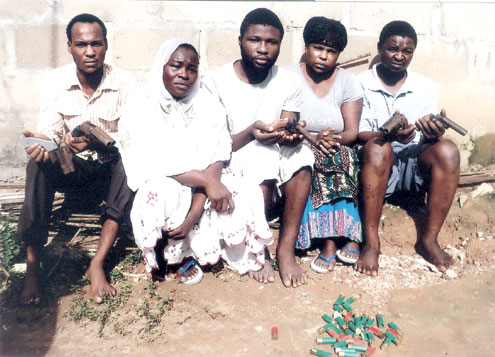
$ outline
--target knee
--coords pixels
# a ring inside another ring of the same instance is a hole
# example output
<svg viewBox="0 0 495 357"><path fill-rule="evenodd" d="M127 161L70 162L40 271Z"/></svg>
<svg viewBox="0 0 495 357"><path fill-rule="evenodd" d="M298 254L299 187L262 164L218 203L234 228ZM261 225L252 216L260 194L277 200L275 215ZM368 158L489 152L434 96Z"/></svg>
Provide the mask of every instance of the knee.
<svg viewBox="0 0 495 357"><path fill-rule="evenodd" d="M393 150L391 144L382 140L370 140L364 145L361 158L364 166L371 167L375 169L380 171L384 171L390 168L393 162L394 156Z"/></svg>
<svg viewBox="0 0 495 357"><path fill-rule="evenodd" d="M454 170L458 169L460 165L460 153L457 147L452 141L448 140L441 140L434 145L434 157L439 164L447 167Z"/></svg>

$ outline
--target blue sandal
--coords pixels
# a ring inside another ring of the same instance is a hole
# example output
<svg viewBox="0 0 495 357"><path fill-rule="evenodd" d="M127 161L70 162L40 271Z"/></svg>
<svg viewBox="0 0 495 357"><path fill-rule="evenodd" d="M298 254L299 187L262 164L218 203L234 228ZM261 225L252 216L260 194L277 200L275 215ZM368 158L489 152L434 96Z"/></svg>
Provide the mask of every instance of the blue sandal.
<svg viewBox="0 0 495 357"><path fill-rule="evenodd" d="M335 254L333 255L329 258L327 258L320 253L314 258L310 265L311 269L318 273L325 273L329 272L328 268L326 268L320 267L315 264L316 260L319 258L323 260L329 265L332 260L336 259L336 255Z"/></svg>
<svg viewBox="0 0 495 357"><path fill-rule="evenodd" d="M359 257L360 252L359 250L355 250L350 248L349 249L348 242L344 247L336 252L337 257L342 261L349 264L353 264L357 262L358 258L351 258L342 254L342 252L345 248L346 252L347 253L353 253L358 254Z"/></svg>
<svg viewBox="0 0 495 357"><path fill-rule="evenodd" d="M196 267L198 273L193 277L184 281L183 284L189 286L195 285L199 283L202 279L204 275L202 270L200 266L196 260L195 259L191 259L189 263L184 267L179 268L183 275L185 277L188 270L192 268Z"/></svg>

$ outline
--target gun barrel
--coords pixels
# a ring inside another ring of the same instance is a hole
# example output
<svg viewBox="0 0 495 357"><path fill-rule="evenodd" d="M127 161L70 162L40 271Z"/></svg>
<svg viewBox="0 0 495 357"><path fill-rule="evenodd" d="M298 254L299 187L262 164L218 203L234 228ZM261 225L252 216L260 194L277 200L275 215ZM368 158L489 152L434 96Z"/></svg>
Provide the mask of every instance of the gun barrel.
<svg viewBox="0 0 495 357"><path fill-rule="evenodd" d="M318 141L309 133L307 129L303 127L299 124L297 124L296 129L309 143L316 147L317 147L318 143Z"/></svg>
<svg viewBox="0 0 495 357"><path fill-rule="evenodd" d="M451 128L458 133L463 136L465 136L466 135L468 131L453 121L441 115L435 115L434 118L438 120L447 128Z"/></svg>

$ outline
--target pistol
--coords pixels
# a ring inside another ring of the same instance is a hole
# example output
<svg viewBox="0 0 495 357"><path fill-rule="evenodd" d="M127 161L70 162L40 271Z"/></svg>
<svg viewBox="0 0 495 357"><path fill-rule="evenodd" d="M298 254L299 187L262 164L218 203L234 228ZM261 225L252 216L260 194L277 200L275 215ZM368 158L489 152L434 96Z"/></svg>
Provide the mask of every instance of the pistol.
<svg viewBox="0 0 495 357"><path fill-rule="evenodd" d="M309 131L298 122L296 118L292 119L284 118L286 119L279 119L275 121L271 125L275 131L281 131L286 130L293 134L300 134L311 144L316 147L319 144L315 136L309 133Z"/></svg>
<svg viewBox="0 0 495 357"><path fill-rule="evenodd" d="M439 114L435 115L431 114L430 116L430 120L432 119L436 119L441 122L445 129L451 128L459 134L463 136L465 136L466 135L468 131L450 119Z"/></svg>
<svg viewBox="0 0 495 357"><path fill-rule="evenodd" d="M389 135L394 135L400 130L404 129L407 123L408 123L406 118L403 114L396 112L379 128L379 131L382 131L384 134Z"/></svg>

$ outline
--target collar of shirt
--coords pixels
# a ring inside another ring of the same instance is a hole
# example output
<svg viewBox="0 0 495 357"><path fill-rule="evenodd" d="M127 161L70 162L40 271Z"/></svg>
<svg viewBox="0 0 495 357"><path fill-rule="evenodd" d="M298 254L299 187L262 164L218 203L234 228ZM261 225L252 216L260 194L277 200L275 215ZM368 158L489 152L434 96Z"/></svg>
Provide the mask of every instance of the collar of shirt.
<svg viewBox="0 0 495 357"><path fill-rule="evenodd" d="M120 88L112 66L104 63L103 68L103 76L100 84L95 92L91 98L95 98L100 95L102 91L107 90L112 91L116 91ZM68 91L76 87L83 92L79 80L77 76L77 69L74 63L70 72L70 74L65 77L64 84L64 88Z"/></svg>
<svg viewBox="0 0 495 357"><path fill-rule="evenodd" d="M409 93L416 92L420 86L418 86L416 74L408 68L406 70L407 75L406 79L404 83L401 87L396 97L399 97L400 95ZM381 92L389 96L394 96L390 92L385 89L377 73L377 66L381 63L376 63L372 68L372 73L373 81L370 81L370 83L367 83L367 88L372 91Z"/></svg>

